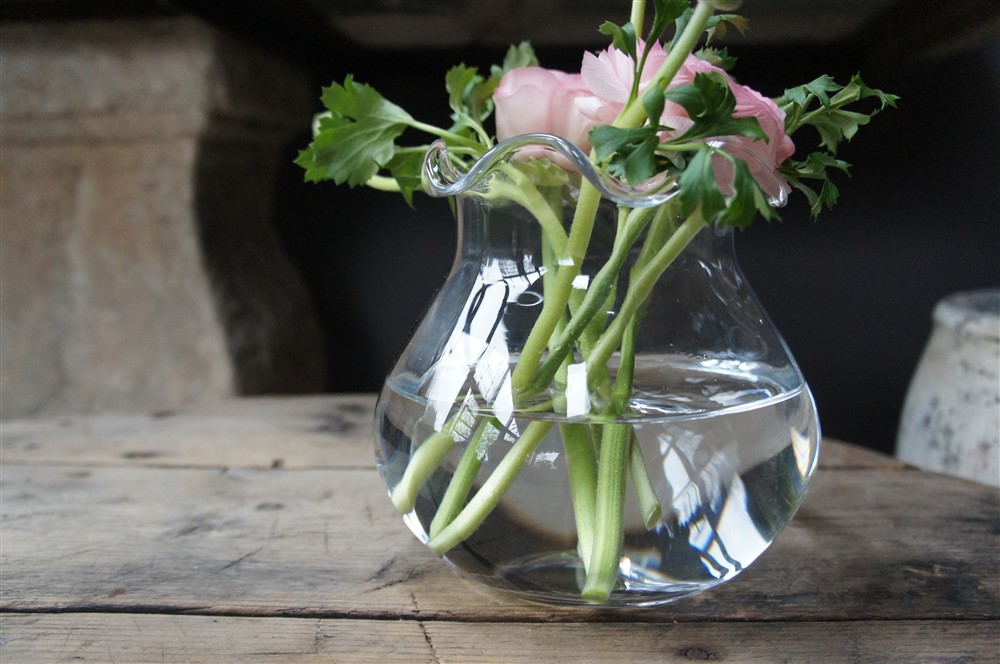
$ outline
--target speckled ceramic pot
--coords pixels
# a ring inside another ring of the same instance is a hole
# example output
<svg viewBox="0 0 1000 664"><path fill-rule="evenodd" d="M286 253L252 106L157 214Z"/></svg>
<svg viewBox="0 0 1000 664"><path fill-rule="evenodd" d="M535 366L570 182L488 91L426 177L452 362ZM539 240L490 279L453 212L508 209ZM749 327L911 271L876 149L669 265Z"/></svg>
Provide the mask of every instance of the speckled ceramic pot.
<svg viewBox="0 0 1000 664"><path fill-rule="evenodd" d="M934 328L907 394L897 439L897 457L924 469L956 475L1000 487L1000 289L991 289L958 293L942 299L934 309Z"/></svg>

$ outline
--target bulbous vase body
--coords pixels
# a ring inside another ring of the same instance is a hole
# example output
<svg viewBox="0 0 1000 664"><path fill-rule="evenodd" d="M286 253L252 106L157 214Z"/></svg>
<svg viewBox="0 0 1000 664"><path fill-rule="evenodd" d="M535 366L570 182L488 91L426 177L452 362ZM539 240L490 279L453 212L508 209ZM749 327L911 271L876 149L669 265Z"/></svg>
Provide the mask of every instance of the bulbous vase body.
<svg viewBox="0 0 1000 664"><path fill-rule="evenodd" d="M542 172L532 172L539 159L521 147L486 165L456 196L459 248L448 279L387 379L378 402L375 422L377 467L411 532L467 577L533 600L565 604L652 605L694 594L737 576L769 546L802 502L816 464L820 433L815 407L799 369L735 262L732 231L708 223L692 234L667 195L655 204L624 206L601 196L582 258L574 259L562 243L572 243L587 184L559 154L547 155ZM648 270L657 249L690 232L663 269ZM630 228L628 214L647 215L634 225Z"/></svg>

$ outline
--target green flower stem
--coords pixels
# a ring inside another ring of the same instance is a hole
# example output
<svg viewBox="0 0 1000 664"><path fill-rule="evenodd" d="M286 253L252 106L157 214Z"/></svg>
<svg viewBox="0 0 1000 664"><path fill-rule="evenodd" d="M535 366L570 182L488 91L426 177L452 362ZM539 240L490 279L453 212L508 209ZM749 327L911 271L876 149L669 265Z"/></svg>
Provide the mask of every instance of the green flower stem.
<svg viewBox="0 0 1000 664"><path fill-rule="evenodd" d="M629 452L634 431L631 425L625 422L612 422L604 425L598 470L598 479L594 547L582 596L587 599L598 602L606 602L617 583L624 533L625 491L629 465ZM635 340L638 320L633 316L622 339L619 369L614 383L611 416L619 416L628 411L628 401L632 391L635 365Z"/></svg>
<svg viewBox="0 0 1000 664"><path fill-rule="evenodd" d="M627 468L626 461L631 429L630 425L616 422L604 425L598 467L594 544L582 597L597 602L606 602L617 581L624 533L624 515Z"/></svg>
<svg viewBox="0 0 1000 664"><path fill-rule="evenodd" d="M637 438L633 429L630 440L628 461L631 483L644 524L647 530L653 529L658 523L662 515L662 507L656 494Z"/></svg>
<svg viewBox="0 0 1000 664"><path fill-rule="evenodd" d="M500 428L495 418L488 418L478 426L472 438L468 441L466 449L452 477L449 481L448 487L431 523L429 530L429 536L433 538L450 523L461 510L466 500L473 483L486 455L483 443L484 433L488 427L493 427L493 432L499 432Z"/></svg>
<svg viewBox="0 0 1000 664"><path fill-rule="evenodd" d="M616 282L622 266L630 250L654 212L649 208L634 211L623 225L622 232L618 234L610 258L597 274L588 289L582 303L559 338L550 345L550 353L538 370L529 388L529 392L538 392L548 386L556 370L570 352L577 341L587 329L591 321L598 312L603 309Z"/></svg>
<svg viewBox="0 0 1000 664"><path fill-rule="evenodd" d="M441 464L445 456L449 453L456 443L453 435L453 427L457 416L453 416L440 431L436 432L426 439L416 450L411 457L401 479L393 489L390 495L392 501L397 510L402 514L408 514L414 507L417 493L431 475Z"/></svg>
<svg viewBox="0 0 1000 664"><path fill-rule="evenodd" d="M366 181L365 185L376 190L390 192L401 192L398 182L395 178L387 176L374 175Z"/></svg>
<svg viewBox="0 0 1000 664"><path fill-rule="evenodd" d="M581 423L559 424L564 448L578 539L578 550L585 569L589 569L595 534L597 483L597 462L588 424Z"/></svg>
<svg viewBox="0 0 1000 664"><path fill-rule="evenodd" d="M534 421L527 426L479 490L450 524L428 542L427 546L438 555L443 554L469 537L482 523L499 502L503 495L515 480L529 458L553 425L551 421Z"/></svg>
<svg viewBox="0 0 1000 664"><path fill-rule="evenodd" d="M585 179L581 185L576 209L566 249L569 258L566 265L560 265L551 292L546 292L542 310L526 340L512 377L512 385L515 395L521 394L529 385L545 349L559 320L562 316L573 289L573 281L579 274L593 228L597 210L601 197L599 191Z"/></svg>
<svg viewBox="0 0 1000 664"><path fill-rule="evenodd" d="M645 14L646 0L633 0L630 15L630 20L635 30L636 35L641 35L643 30L643 25Z"/></svg>
<svg viewBox="0 0 1000 664"><path fill-rule="evenodd" d="M482 195L485 199L511 200L521 205L534 216L552 245L557 261L568 260L566 252L568 238L563 228L561 218L557 216L550 203L532 183L526 175L511 164L505 164L499 168L510 181L494 178L490 185L488 193Z"/></svg>
<svg viewBox="0 0 1000 664"><path fill-rule="evenodd" d="M654 529L662 514L662 508L656 495L637 437L633 428L629 449L629 474L641 516L647 529ZM676 202L669 202L659 207L647 234L646 239L630 275L630 281L634 280L639 272L648 265L675 229ZM634 340L636 321L643 315L645 307L643 305L626 330L622 344L621 354L627 356L631 353L633 357L627 357L626 362L631 363L634 375ZM620 404L625 413L625 404Z"/></svg>
<svg viewBox="0 0 1000 664"><path fill-rule="evenodd" d="M476 156L482 156L489 148L477 140L468 138L433 125L414 120L414 121L406 123L413 128L447 140L450 144L473 149Z"/></svg>
<svg viewBox="0 0 1000 664"><path fill-rule="evenodd" d="M702 228L708 225L698 209L683 222L645 267L640 270L633 281L615 319L598 340L587 360L587 372L588 376L599 367L605 365L621 341L626 327L636 314L639 308L647 299L656 281L666 268L671 264Z"/></svg>

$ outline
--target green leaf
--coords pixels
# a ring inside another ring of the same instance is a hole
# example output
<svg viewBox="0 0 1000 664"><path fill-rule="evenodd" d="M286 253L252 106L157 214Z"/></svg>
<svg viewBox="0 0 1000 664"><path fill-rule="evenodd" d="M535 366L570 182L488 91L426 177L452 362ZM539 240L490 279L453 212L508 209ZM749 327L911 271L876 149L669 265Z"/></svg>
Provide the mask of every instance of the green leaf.
<svg viewBox="0 0 1000 664"><path fill-rule="evenodd" d="M723 75L717 72L697 73L692 83L678 86L666 91L666 98L684 107L691 119L697 122L699 120L724 119L731 116L736 106L736 101Z"/></svg>
<svg viewBox="0 0 1000 664"><path fill-rule="evenodd" d="M516 45L511 45L506 52L502 65L498 66L494 64L491 68L491 75L498 78L509 71L520 68L532 66L538 66L539 62L531 44L527 41L523 41Z"/></svg>
<svg viewBox="0 0 1000 664"><path fill-rule="evenodd" d="M708 21L705 30L707 36L706 43L710 43L714 38L723 36L727 30L727 24L731 25L737 29L741 34L745 33L749 28L749 21L745 17L735 14L720 14L712 16ZM681 34L689 21L693 13L693 7L688 7L676 20L675 34Z"/></svg>
<svg viewBox="0 0 1000 664"><path fill-rule="evenodd" d="M851 139L860 127L868 123L873 116L888 106L894 107L899 97L865 85L859 75L855 75L847 86L841 86L828 76L822 76L802 86L787 89L779 104L786 111L786 131L791 134L804 125L812 125L819 133L822 146L834 154L841 141ZM869 112L848 111L845 106L870 98L878 100L878 106ZM820 107L814 108L813 101L819 101Z"/></svg>
<svg viewBox="0 0 1000 664"><path fill-rule="evenodd" d="M656 86L651 86L644 94L642 98L642 103L648 117L652 123L657 124L663 113L665 102L665 98L663 90Z"/></svg>
<svg viewBox="0 0 1000 664"><path fill-rule="evenodd" d="M840 90L831 100L831 105L841 107L849 103L874 97L880 102L880 106L872 115L882 110L887 106L894 108L899 97L868 86L864 83L859 74L855 74L849 83Z"/></svg>
<svg viewBox="0 0 1000 664"><path fill-rule="evenodd" d="M869 123L871 116L861 113L837 109L832 109L811 119L808 123L815 127L821 138L821 145L834 155L841 140L851 140L860 127Z"/></svg>
<svg viewBox="0 0 1000 664"><path fill-rule="evenodd" d="M483 78L478 73L478 69L460 64L451 68L446 75L446 89L449 95L449 104L453 111L460 114L465 112L467 94L475 84L483 82Z"/></svg>
<svg viewBox="0 0 1000 664"><path fill-rule="evenodd" d="M598 162L606 162L608 172L614 176L626 179L630 184L640 184L654 175L660 170L657 161L656 150L659 144L656 126L648 125L636 128L618 128L607 125L600 125L591 130L590 137Z"/></svg>
<svg viewBox="0 0 1000 664"><path fill-rule="evenodd" d="M682 172L679 181L680 191L681 213L686 216L690 216L700 208L703 216L707 221L726 208L726 202L716 183L712 167L712 161L714 150L706 145L702 145L689 160L687 168Z"/></svg>
<svg viewBox="0 0 1000 664"><path fill-rule="evenodd" d="M730 56L726 48L719 49L707 46L695 52L696 57L706 61L715 66L727 71L731 70L735 65L738 59L734 56Z"/></svg>
<svg viewBox="0 0 1000 664"><path fill-rule="evenodd" d="M300 153L295 162L306 170L306 180L314 182L329 179L339 184L346 183L352 187L365 183L393 158L396 149L394 142L413 121L412 117L398 106L386 100L369 85L355 83L352 76L348 76L342 85L334 84L324 89L321 98L330 113L320 118L317 124L317 132L310 146Z"/></svg>
<svg viewBox="0 0 1000 664"><path fill-rule="evenodd" d="M636 128L618 128L608 125L599 125L592 129L589 135L598 162L603 162L616 153L628 151L637 147L651 137L656 139L656 128L648 125Z"/></svg>
<svg viewBox="0 0 1000 664"><path fill-rule="evenodd" d="M730 25L738 30L741 34L745 34L749 29L749 20L740 15L734 14L718 14L711 17L706 25L706 45L711 43L716 38L723 38L727 32L727 25Z"/></svg>
<svg viewBox="0 0 1000 664"><path fill-rule="evenodd" d="M719 223L745 229L752 223L758 213L768 220L777 219L777 213L768 201L767 197L756 182L744 161L724 153L720 153L733 165L733 194L729 199L727 207L719 214Z"/></svg>
<svg viewBox="0 0 1000 664"><path fill-rule="evenodd" d="M829 93L835 93L841 90L844 86L839 85L829 75L823 75L806 84L786 91L784 96L801 105L805 105L809 95L815 96L823 106L830 106L830 100Z"/></svg>
<svg viewBox="0 0 1000 664"><path fill-rule="evenodd" d="M636 36L635 29L631 22L619 26L610 21L605 21L599 28L599 32L612 37L612 44L616 49L625 53L631 57L633 61L637 61L636 40Z"/></svg>
<svg viewBox="0 0 1000 664"><path fill-rule="evenodd" d="M654 136L651 140L647 139L637 146L624 160L624 175L627 181L634 185L639 184L653 177L658 171L655 155L657 142Z"/></svg>
<svg viewBox="0 0 1000 664"><path fill-rule="evenodd" d="M829 169L837 169L849 175L850 165L846 162L838 159L827 153L819 151L810 154L803 160L787 160L781 167L781 172L793 187L805 195L810 206L811 215L816 218L824 207L831 209L838 199L839 190L829 177ZM802 180L817 180L821 181L820 193Z"/></svg>
<svg viewBox="0 0 1000 664"><path fill-rule="evenodd" d="M654 17L647 40L647 45L660 39L669 25L681 17L685 12L690 10L690 5L689 0L654 0Z"/></svg>
<svg viewBox="0 0 1000 664"><path fill-rule="evenodd" d="M696 74L692 83L675 87L665 93L666 99L681 105L694 123L685 134L671 142L680 142L720 136L742 136L754 139L767 140L767 136L755 117L733 118L731 114L735 111L736 101L722 73L715 72Z"/></svg>
<svg viewBox="0 0 1000 664"><path fill-rule="evenodd" d="M409 151L407 152L398 152L385 166L399 185L401 192L410 208L414 207L413 192L422 190L421 173L423 165L423 153L419 151Z"/></svg>

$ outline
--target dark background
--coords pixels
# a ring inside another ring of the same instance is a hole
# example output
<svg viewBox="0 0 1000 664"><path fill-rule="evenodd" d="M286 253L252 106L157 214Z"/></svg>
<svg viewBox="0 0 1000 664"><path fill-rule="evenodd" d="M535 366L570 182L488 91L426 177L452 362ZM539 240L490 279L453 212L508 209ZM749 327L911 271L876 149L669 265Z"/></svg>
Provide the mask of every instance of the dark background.
<svg viewBox="0 0 1000 664"><path fill-rule="evenodd" d="M930 331L934 302L954 291L1000 286L1000 138L1000 50L996 31L1000 6L995 0L888 0L862 24L830 36L814 21L805 33L789 23L782 39L731 38L726 44L739 59L733 75L770 97L826 72L843 82L860 69L869 84L900 95L899 108L877 116L839 156L853 164L852 178L840 177L841 202L814 222L800 198L783 210L781 223L759 223L737 237L737 252L746 274L798 360L814 392L825 434L891 452L906 389ZM291 160L310 138L306 121L301 135L288 143L278 180L274 219L286 249L306 281L328 341L327 391L375 391L447 272L455 249L453 221L445 203L420 196L415 213L397 195L305 183ZM318 99L320 87L353 74L420 119L446 125L445 70L459 62L484 67L501 60L505 48L488 28L459 44L442 45L429 36L405 34L373 44L344 30L333 18L353 12L434 12L474 17L475 0L436 2L290 0L286 2L77 2L8 0L0 4L6 18L66 20L97 17L190 13L282 55L308 74ZM535 44L543 66L577 71L583 50L604 48L607 38L589 30ZM570 18L586 9L614 8L604 18L625 21L626 1L569 2L546 0ZM782 3L749 0L741 10L753 20L782 21ZM823 10L853 11L851 2L802 3Z"/></svg>

